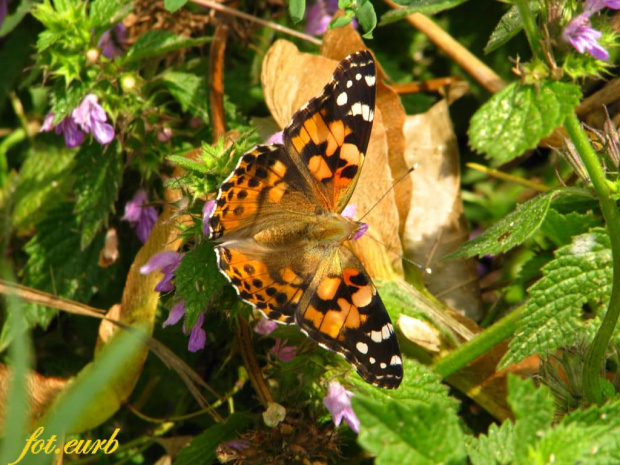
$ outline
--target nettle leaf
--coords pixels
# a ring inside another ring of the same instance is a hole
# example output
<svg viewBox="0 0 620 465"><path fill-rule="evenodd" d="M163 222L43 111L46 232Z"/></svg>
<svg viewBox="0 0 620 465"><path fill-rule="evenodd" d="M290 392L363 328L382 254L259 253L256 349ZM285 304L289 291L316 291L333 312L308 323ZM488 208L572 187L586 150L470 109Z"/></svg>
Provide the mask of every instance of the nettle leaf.
<svg viewBox="0 0 620 465"><path fill-rule="evenodd" d="M65 197L73 183L73 177L71 173L75 152L64 147L56 149L52 146L46 146L44 150L38 150L31 152L21 167L18 184L13 197L14 207L11 219L13 228L19 231L23 231L33 226L50 209L58 205Z"/></svg>
<svg viewBox="0 0 620 465"><path fill-rule="evenodd" d="M306 0L289 0L289 14L293 22L296 23L300 22L304 17L306 6Z"/></svg>
<svg viewBox="0 0 620 465"><path fill-rule="evenodd" d="M537 146L541 139L550 135L554 129L562 125L567 115L574 111L580 100L581 92L577 85L559 82L545 82L538 86L513 83L490 98L472 117L469 130L470 145L478 151L488 154L496 165L505 163L515 158L524 152Z"/></svg>
<svg viewBox="0 0 620 465"><path fill-rule="evenodd" d="M90 3L89 12L89 19L91 27L97 28L111 24L114 19L119 18L126 13L129 6L134 3L130 0L95 0Z"/></svg>
<svg viewBox="0 0 620 465"><path fill-rule="evenodd" d="M514 423L511 421L505 421L498 427L496 423L491 424L486 435L481 435L475 438L473 436L467 445L468 455L472 465L497 465L514 463L515 459L514 444Z"/></svg>
<svg viewBox="0 0 620 465"><path fill-rule="evenodd" d="M353 407L361 423L358 441L363 448L376 456L375 464L408 463L422 465L433 465L439 463L466 464L466 459L463 433L459 425L458 417L454 411L432 403L414 402L404 403L398 400L388 400L381 402L362 396L353 396L352 401Z"/></svg>
<svg viewBox="0 0 620 465"><path fill-rule="evenodd" d="M169 12L173 13L181 8L186 5L189 1L190 0L164 0L164 5L165 7Z"/></svg>
<svg viewBox="0 0 620 465"><path fill-rule="evenodd" d="M194 465L210 463L214 463L217 459L216 454L217 447L224 442L234 439L239 432L251 425L251 417L243 413L234 413L229 417L225 423L212 426L199 435L195 437L189 445L180 451L179 455L175 461L175 465Z"/></svg>
<svg viewBox="0 0 620 465"><path fill-rule="evenodd" d="M529 296L523 315L518 321L515 336L511 341L509 349L500 364L500 369L517 362L532 354L550 352L561 346L571 345L586 336L585 331L598 327L611 291L612 281L612 262L609 238L606 231L600 227L574 238L572 243L557 250L554 259L543 268L543 277L528 290ZM586 319L582 312L587 304L596 317Z"/></svg>
<svg viewBox="0 0 620 465"><path fill-rule="evenodd" d="M209 118L207 109L208 101L208 91L205 79L190 73L172 71L167 73L161 78L164 84L171 94L179 103L183 111L191 113L203 119L207 123Z"/></svg>
<svg viewBox="0 0 620 465"><path fill-rule="evenodd" d="M569 244L574 236L585 233L592 228L597 226L601 226L601 219L594 216L591 212L584 214L573 212L566 214L562 214L550 208L541 227L542 232L557 246Z"/></svg>
<svg viewBox="0 0 620 465"><path fill-rule="evenodd" d="M122 180L123 170L123 159L119 144L116 140L107 146L101 146L93 141L88 145L84 144L80 149L76 157L76 167L75 171L76 179L75 189L77 196L75 211L81 232L80 248L84 249L90 244L103 225L107 225L109 213L114 211L114 206Z"/></svg>
<svg viewBox="0 0 620 465"><path fill-rule="evenodd" d="M375 10L373 5L370 0L359 0L356 4L355 10L355 14L362 28L366 33L362 36L365 38L372 38L372 32L377 25L377 18Z"/></svg>
<svg viewBox="0 0 620 465"><path fill-rule="evenodd" d="M211 41L211 37L191 38L176 35L170 31L158 30L151 30L141 35L132 47L128 51L124 58L121 59L121 66L125 66L145 59L155 57L163 54L182 49L202 45Z"/></svg>
<svg viewBox="0 0 620 465"><path fill-rule="evenodd" d="M218 269L215 252L212 243L204 240L193 250L186 253L175 273L176 296L185 302L186 309L185 328L192 328L196 322L200 313L209 310L216 301L221 308L222 295L229 286L228 281Z"/></svg>
<svg viewBox="0 0 620 465"><path fill-rule="evenodd" d="M509 41L523 29L523 25L518 6L514 5L502 17L492 33L486 46L483 53L487 54L499 48ZM535 15L540 9L540 5L538 1L529 2L530 11Z"/></svg>
<svg viewBox="0 0 620 465"><path fill-rule="evenodd" d="M555 411L553 398L548 389L544 386L536 388L531 379L522 379L514 375L508 375L508 400L516 419L513 435L516 463L532 463L528 458L529 449L533 449L545 431L549 429L553 420Z"/></svg>
<svg viewBox="0 0 620 465"><path fill-rule="evenodd" d="M431 15L438 13L445 10L453 8L463 3L468 0L399 0L395 3L406 7L404 8L390 11L383 15L378 26L383 26L400 20L414 13L421 13Z"/></svg>

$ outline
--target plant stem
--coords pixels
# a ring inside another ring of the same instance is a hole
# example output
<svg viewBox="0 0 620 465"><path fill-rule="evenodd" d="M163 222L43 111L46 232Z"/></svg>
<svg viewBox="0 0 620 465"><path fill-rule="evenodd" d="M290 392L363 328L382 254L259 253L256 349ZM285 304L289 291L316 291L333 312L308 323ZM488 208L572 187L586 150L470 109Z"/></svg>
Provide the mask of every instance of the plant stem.
<svg viewBox="0 0 620 465"><path fill-rule="evenodd" d="M604 399L601 388L600 377L603 360L620 315L620 217L616 204L610 197L610 193L602 167L597 156L590 143L588 138L574 112L565 119L565 129L580 155L600 202L602 212L606 223L611 245L613 269L613 279L611 295L606 313L592 343L589 347L586 356L583 375L584 391L587 399L591 402L601 403Z"/></svg>
<svg viewBox="0 0 620 465"><path fill-rule="evenodd" d="M539 29L535 23L534 18L529 5L529 0L516 0L514 2L517 6L522 19L523 27L531 49L534 56L544 62L544 55L541 44L542 40L539 31Z"/></svg>
<svg viewBox="0 0 620 465"><path fill-rule="evenodd" d="M480 333L467 343L461 346L436 362L433 366L433 371L443 378L445 378L455 373L483 354L496 345L505 340L513 334L515 329L515 324L525 309L525 306L521 306L508 315Z"/></svg>

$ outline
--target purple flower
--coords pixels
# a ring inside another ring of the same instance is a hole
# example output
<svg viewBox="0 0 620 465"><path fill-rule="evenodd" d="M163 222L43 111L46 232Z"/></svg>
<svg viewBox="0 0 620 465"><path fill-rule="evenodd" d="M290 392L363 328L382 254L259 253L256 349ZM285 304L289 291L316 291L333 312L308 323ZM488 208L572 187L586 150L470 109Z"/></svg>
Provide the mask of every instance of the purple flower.
<svg viewBox="0 0 620 465"><path fill-rule="evenodd" d="M348 391L341 385L337 382L330 382L328 394L324 399L323 403L329 411L336 426L339 426L343 418L355 433L359 433L360 422L352 408L351 402L352 392Z"/></svg>
<svg viewBox="0 0 620 465"><path fill-rule="evenodd" d="M132 199L125 206L125 215L120 219L128 221L135 230L138 237L143 243L147 240L158 218L158 214L155 208L151 206L144 206L147 202L147 195L144 189L140 189Z"/></svg>
<svg viewBox="0 0 620 465"><path fill-rule="evenodd" d="M591 14L595 13L605 8L616 9L620 9L620 0L587 0L584 7L584 12Z"/></svg>
<svg viewBox="0 0 620 465"><path fill-rule="evenodd" d="M351 240L357 240L365 234L369 228L368 224L359 222L358 224L358 228L351 238ZM347 205L341 213L342 217L348 218L353 220L356 213L356 205Z"/></svg>
<svg viewBox="0 0 620 465"><path fill-rule="evenodd" d="M274 347L272 348L270 352L276 355L279 360L283 362L287 362L291 360L295 357L296 347L294 346L286 346L287 340L282 342L280 338L276 338Z"/></svg>
<svg viewBox="0 0 620 465"><path fill-rule="evenodd" d="M204 320L204 312L201 312L195 324L191 330L190 335L188 346L188 350L192 352L196 352L204 348L206 341L206 331L202 327Z"/></svg>
<svg viewBox="0 0 620 465"><path fill-rule="evenodd" d="M114 139L114 127L107 123L107 116L103 108L98 104L97 97L93 94L88 94L82 101L78 107L73 110L72 115L73 119L81 126L82 130L89 134L92 134L99 143L103 145L109 144Z"/></svg>
<svg viewBox="0 0 620 465"><path fill-rule="evenodd" d="M209 223L209 219L216 205L216 200L209 200L204 204L202 214L203 212L203 233L205 237L209 237L211 232Z"/></svg>
<svg viewBox="0 0 620 465"><path fill-rule="evenodd" d="M589 19L590 13L585 12L572 19L563 31L563 38L568 42L580 53L586 52L595 58L601 60L605 60L609 57L609 53L598 43L598 39L602 37L602 33L592 28Z"/></svg>
<svg viewBox="0 0 620 465"><path fill-rule="evenodd" d="M43 123L40 128L38 132L47 132L51 131L54 127L53 122L55 115L52 111L46 115L46 116Z"/></svg>
<svg viewBox="0 0 620 465"><path fill-rule="evenodd" d="M123 54L124 52L123 45L124 47L127 37L127 27L122 23L118 23L117 25L103 33L100 38L96 46L101 49L102 56L103 55L110 60Z"/></svg>
<svg viewBox="0 0 620 465"><path fill-rule="evenodd" d="M259 334L264 336L268 335L274 331L278 325L275 321L269 319L264 317L262 317L254 327L254 331Z"/></svg>
<svg viewBox="0 0 620 465"><path fill-rule="evenodd" d="M171 129L168 127L163 127L159 132L158 130L157 137L158 141L163 143L167 142L171 139L172 133Z"/></svg>
<svg viewBox="0 0 620 465"><path fill-rule="evenodd" d="M269 138L266 142L268 144L277 144L282 145L283 143L283 131L280 131L275 133L271 136Z"/></svg>
<svg viewBox="0 0 620 465"><path fill-rule="evenodd" d="M65 145L70 148L73 148L81 145L84 139L84 134L80 131L72 117L68 116L62 120L62 122L56 126L55 131L56 134L64 133ZM42 125L40 128L39 132L46 132L51 131L54 127L53 122L55 115L52 111L46 115L46 116Z"/></svg>
<svg viewBox="0 0 620 465"><path fill-rule="evenodd" d="M174 286L171 282L174 277L174 273L180 264L183 254L171 251L165 251L154 255L145 265L140 268L140 273L144 275L148 274L158 269L164 274L163 278L156 286L154 290L158 292L167 292L173 290Z"/></svg>
<svg viewBox="0 0 620 465"><path fill-rule="evenodd" d="M172 307L170 311L167 319L162 326L165 327L173 325L180 321L186 313L185 301L180 301Z"/></svg>
<svg viewBox="0 0 620 465"><path fill-rule="evenodd" d="M311 35L321 35L326 32L333 16L338 10L338 0L317 0L307 8L306 15L307 20L305 30L306 34Z"/></svg>

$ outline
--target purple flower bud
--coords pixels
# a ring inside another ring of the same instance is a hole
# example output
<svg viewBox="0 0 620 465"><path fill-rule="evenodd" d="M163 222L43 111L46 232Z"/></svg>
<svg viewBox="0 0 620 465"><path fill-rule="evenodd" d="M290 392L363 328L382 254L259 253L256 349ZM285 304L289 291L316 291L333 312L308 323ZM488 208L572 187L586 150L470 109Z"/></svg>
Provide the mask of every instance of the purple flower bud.
<svg viewBox="0 0 620 465"><path fill-rule="evenodd" d="M330 382L328 394L323 402L326 408L328 409L332 416L333 421L336 426L340 425L343 418L355 433L359 433L360 422L352 408L351 401L353 393L347 390L337 382Z"/></svg>
<svg viewBox="0 0 620 465"><path fill-rule="evenodd" d="M54 127L53 122L55 115L52 111L46 115L46 116L43 123L40 128L39 132L47 132L51 131Z"/></svg>
<svg viewBox="0 0 620 465"><path fill-rule="evenodd" d="M118 23L117 25L103 33L98 41L97 46L101 51L102 55L111 60L116 57L122 55L124 52L123 46L125 45L127 37L127 27L122 23Z"/></svg>
<svg viewBox="0 0 620 465"><path fill-rule="evenodd" d="M203 235L206 237L210 237L211 231L209 223L209 219L216 205L216 200L209 200L204 204L202 214L203 212Z"/></svg>
<svg viewBox="0 0 620 465"><path fill-rule="evenodd" d="M163 127L159 132L158 130L157 137L158 141L163 143L167 142L171 139L172 133L171 129L168 127Z"/></svg>
<svg viewBox="0 0 620 465"><path fill-rule="evenodd" d="M167 292L173 290L174 286L171 282L174 277L174 273L180 264L183 254L171 251L165 251L154 255L145 265L140 268L140 273L146 275L158 269L164 274L163 278L156 286L154 290L158 292Z"/></svg>
<svg viewBox="0 0 620 465"><path fill-rule="evenodd" d="M172 307L169 313L167 320L163 323L163 327L171 326L177 323L186 313L185 301L180 301Z"/></svg>
<svg viewBox="0 0 620 465"><path fill-rule="evenodd" d="M202 327L204 320L204 312L201 312L194 326L191 331L188 346L188 350L192 352L196 352L204 348L206 341L206 331Z"/></svg>
<svg viewBox="0 0 620 465"><path fill-rule="evenodd" d="M255 326L254 331L259 334L264 336L268 335L274 331L278 326L276 322L267 318L263 317L258 322Z"/></svg>
<svg viewBox="0 0 620 465"><path fill-rule="evenodd" d="M75 122L79 124L86 133L92 134L99 143L103 145L109 144L114 139L114 127L107 123L107 116L103 108L98 103L97 96L93 94L88 94L83 100L78 107L73 110L72 115Z"/></svg>
<svg viewBox="0 0 620 465"><path fill-rule="evenodd" d="M602 36L601 32L592 28L589 19L590 13L586 11L572 19L565 28L562 35L565 41L569 42L579 53L587 52L596 59L605 60L609 57L609 53L598 43L598 39Z"/></svg>
<svg viewBox="0 0 620 465"><path fill-rule="evenodd" d="M283 362L287 362L295 358L296 352L296 346L286 346L287 340L282 342L280 338L276 338L274 347L269 351L274 354L279 360Z"/></svg>
<svg viewBox="0 0 620 465"><path fill-rule="evenodd" d="M125 215L120 219L129 221L131 225L136 231L136 233L141 242L146 242L158 218L157 210L151 206L144 206L147 202L147 193L141 188L136 194L125 206Z"/></svg>

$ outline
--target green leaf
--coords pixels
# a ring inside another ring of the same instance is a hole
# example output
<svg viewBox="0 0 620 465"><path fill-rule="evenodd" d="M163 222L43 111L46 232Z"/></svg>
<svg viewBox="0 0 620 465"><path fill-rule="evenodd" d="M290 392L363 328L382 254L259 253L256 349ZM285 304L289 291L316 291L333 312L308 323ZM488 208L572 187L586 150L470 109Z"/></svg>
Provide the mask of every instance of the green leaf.
<svg viewBox="0 0 620 465"><path fill-rule="evenodd" d="M81 231L81 239L80 246L82 250L90 244L103 225L107 225L109 213L114 211L114 206L122 180L123 170L123 159L119 143L115 140L107 146L102 146L94 142L82 146L76 157L76 167L75 171L76 179L75 189L77 196L75 211Z"/></svg>
<svg viewBox="0 0 620 465"><path fill-rule="evenodd" d="M515 463L533 463L528 458L529 451L534 448L542 435L551 425L555 411L553 398L547 388L543 386L536 388L531 379L523 379L511 374L508 378L508 400L516 419L514 430L514 444L516 459Z"/></svg>
<svg viewBox="0 0 620 465"><path fill-rule="evenodd" d="M14 30L21 22L31 11L33 3L32 0L21 0L21 1L15 10L12 14L6 16L4 20L0 26L0 38L6 36ZM9 67L3 66L5 70L10 69ZM31 30L27 32L31 34ZM6 43L4 47L5 49L7 44Z"/></svg>
<svg viewBox="0 0 620 465"><path fill-rule="evenodd" d="M184 171L191 171L195 174L206 174L213 170L206 165L206 164L195 161L183 155L168 155L167 159L173 163L184 169Z"/></svg>
<svg viewBox="0 0 620 465"><path fill-rule="evenodd" d="M203 240L195 249L185 254L179 267L175 272L176 295L180 300L184 300L187 312L185 318L185 324L186 328L192 328L196 322L200 313L204 311L210 311L215 304L221 309L223 290L229 287L228 281L218 269L215 252L210 242Z"/></svg>
<svg viewBox="0 0 620 465"><path fill-rule="evenodd" d="M540 140L550 135L554 129L562 125L567 115L572 112L579 102L581 95L579 87L573 84L558 82L544 82L541 86L523 85L513 83L490 98L472 117L469 130L470 143L473 148L480 152L486 153L492 158L495 165L503 164L515 158L524 152L537 146Z"/></svg>
<svg viewBox="0 0 620 465"><path fill-rule="evenodd" d="M188 0L164 0L164 5L167 10L171 13L175 12L184 6L190 1Z"/></svg>
<svg viewBox="0 0 620 465"><path fill-rule="evenodd" d="M216 425L209 428L199 435L195 437L188 446L182 449L174 463L177 465L194 465L212 463L216 462L216 449L222 443L234 439L240 431L251 425L251 418L245 414L235 413L229 417L225 423Z"/></svg>
<svg viewBox="0 0 620 465"><path fill-rule="evenodd" d="M361 423L358 441L363 448L376 456L375 463L379 465L401 463L405 464L434 465L439 463L450 464L465 464L466 460L463 434L458 423L458 418L454 412L432 403L428 404L420 402L403 403L396 400L388 400L381 403L363 396L354 396L352 400L354 410Z"/></svg>
<svg viewBox="0 0 620 465"><path fill-rule="evenodd" d="M518 6L514 5L502 17L492 33L486 46L483 53L488 54L502 46L509 41L521 31L523 27L523 25ZM530 1L530 11L533 13L537 13L541 7L538 1Z"/></svg>
<svg viewBox="0 0 620 465"><path fill-rule="evenodd" d="M445 258L452 258L471 257L475 255L481 256L488 254L494 255L508 250L522 243L536 232L541 225L548 211L554 196L558 191L541 194L517 206L516 210L487 229L483 234L464 244L455 252Z"/></svg>
<svg viewBox="0 0 620 465"><path fill-rule="evenodd" d="M355 9L355 13L360 25L365 32L363 36L365 38L372 38L372 32L375 28L377 24L377 18L376 13L372 4L369 0L359 0Z"/></svg>
<svg viewBox="0 0 620 465"><path fill-rule="evenodd" d="M400 20L414 13L421 13L431 15L438 13L445 10L453 8L463 3L468 0L408 0L406 1L399 1L396 3L406 7L401 9L392 10L383 15L379 24L380 27Z"/></svg>
<svg viewBox="0 0 620 465"><path fill-rule="evenodd" d="M574 236L585 233L590 229L597 226L601 226L601 220L589 212L585 214L574 212L564 215L551 208L547 214L541 228L542 231L557 247L569 244Z"/></svg>
<svg viewBox="0 0 620 465"><path fill-rule="evenodd" d="M200 77L190 73L172 71L167 73L161 78L164 84L171 94L179 103L182 109L202 118L206 122L209 118L207 109L208 101L208 89L204 77Z"/></svg>
<svg viewBox="0 0 620 465"><path fill-rule="evenodd" d="M498 465L514 463L515 459L514 444L514 423L511 421L504 421L500 427L494 423L490 425L487 435L481 435L473 439L467 443L468 454L472 465Z"/></svg>
<svg viewBox="0 0 620 465"><path fill-rule="evenodd" d="M306 0L289 0L289 13L291 18L294 23L300 22L304 17L306 6Z"/></svg>
<svg viewBox="0 0 620 465"><path fill-rule="evenodd" d="M121 66L125 66L145 59L163 55L163 54L182 49L202 45L211 41L210 37L197 38L197 39L178 36L169 31L159 30L151 30L140 36L134 45L130 48L125 57L122 57Z"/></svg>
<svg viewBox="0 0 620 465"><path fill-rule="evenodd" d="M130 0L96 0L90 3L89 18L91 27L96 28L104 26L111 26L113 21L118 18L119 19L126 14L129 6L134 3Z"/></svg>
<svg viewBox="0 0 620 465"><path fill-rule="evenodd" d="M548 263L543 269L543 277L528 290L530 296L523 314L518 322L515 337L511 340L509 349L500 364L501 369L530 355L537 353L548 353L562 346L566 346L584 338L584 330L595 330L598 326L611 292L612 280L612 265L609 238L604 229L596 228L590 232L574 238L572 244L562 247L556 251L554 260ZM586 304L598 317L585 319L583 308Z"/></svg>
<svg viewBox="0 0 620 465"><path fill-rule="evenodd" d="M64 147L57 149L52 146L48 146L44 149L39 149L31 153L25 161L21 168L18 185L14 194L14 208L11 218L13 228L21 232L32 227L48 211L62 202L72 185L73 177L70 173L75 152Z"/></svg>

